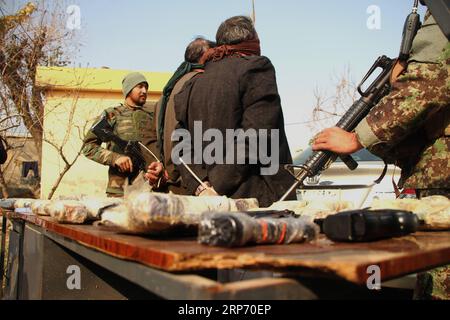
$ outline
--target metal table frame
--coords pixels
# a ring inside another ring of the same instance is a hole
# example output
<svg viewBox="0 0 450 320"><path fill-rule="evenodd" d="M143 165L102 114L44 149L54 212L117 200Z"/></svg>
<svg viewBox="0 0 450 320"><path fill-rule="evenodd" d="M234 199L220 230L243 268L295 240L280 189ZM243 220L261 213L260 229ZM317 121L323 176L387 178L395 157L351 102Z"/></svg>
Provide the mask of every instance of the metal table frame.
<svg viewBox="0 0 450 320"><path fill-rule="evenodd" d="M240 281L227 284L223 284L203 275L195 274L176 274L155 269L135 262L123 260L87 247L69 239L19 219L12 219L13 227L10 238L10 256L18 257L17 261L9 260L8 273L6 277L8 289L3 299L12 299L126 299L132 297L140 298L139 293L135 295L131 292L138 290L134 285L144 289L151 293L143 298L154 298L196 300L224 300L257 299L267 300L274 299L314 299L315 295L309 290L293 279L283 278L268 278ZM75 291L64 288L64 281L69 275L62 272L67 264L79 265L82 274L88 273L88 277L90 281L89 288ZM116 279L117 276L134 284L123 289L123 281ZM43 256L31 261L25 261L37 252ZM105 269L112 274L105 282ZM65 264L63 269L56 267L60 264ZM60 274L47 274L56 270Z"/></svg>
<svg viewBox="0 0 450 320"><path fill-rule="evenodd" d="M122 259L96 250L59 234L18 218L7 218L13 225L10 235L10 241L7 273L5 278L7 289L2 299L165 299L202 300L228 300L315 299L322 298L325 290L325 298L356 298L369 294L366 286L360 286L341 279L319 279L293 273L281 273L266 277L257 274L255 279L247 280L237 279L229 284L218 280L218 271L202 271L186 273L178 273L163 271L135 262ZM79 266L82 277L82 290L71 290L65 285L68 277L66 270L69 265ZM310 279L316 283L312 287ZM319 285L322 290L315 290ZM330 295L328 291L334 291Z"/></svg>

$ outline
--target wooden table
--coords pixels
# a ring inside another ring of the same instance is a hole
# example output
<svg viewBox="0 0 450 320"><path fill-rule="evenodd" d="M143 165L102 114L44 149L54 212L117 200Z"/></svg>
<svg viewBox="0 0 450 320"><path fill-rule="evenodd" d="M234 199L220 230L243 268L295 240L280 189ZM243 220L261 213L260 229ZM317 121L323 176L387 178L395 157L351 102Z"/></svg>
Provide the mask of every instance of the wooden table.
<svg viewBox="0 0 450 320"><path fill-rule="evenodd" d="M356 285L365 285L369 275L368 270L369 266L379 266L383 281L450 263L450 232L418 232L409 236L368 243L335 243L327 239L322 235L313 243L270 246L259 246L228 249L201 245L191 238L172 239L166 238L155 238L118 234L114 232L102 230L91 225L78 225L58 224L50 218L9 212L6 216L13 221L24 223L24 230L28 229L96 263L117 274L128 276L132 266L144 273L150 271L161 276L162 283L171 277L183 280L187 287L198 285L199 291L192 295L174 294L173 290L159 288L152 291L162 297L199 298L236 298L242 292L249 294L269 288L267 292L274 292L272 287L283 288L291 288L290 295L294 289L299 290L292 279L276 278L248 283L236 283L226 286L206 278L192 275L206 270L231 269L271 270L275 272L341 279ZM142 284L142 277L137 275L130 281ZM193 293L192 288L187 293Z"/></svg>

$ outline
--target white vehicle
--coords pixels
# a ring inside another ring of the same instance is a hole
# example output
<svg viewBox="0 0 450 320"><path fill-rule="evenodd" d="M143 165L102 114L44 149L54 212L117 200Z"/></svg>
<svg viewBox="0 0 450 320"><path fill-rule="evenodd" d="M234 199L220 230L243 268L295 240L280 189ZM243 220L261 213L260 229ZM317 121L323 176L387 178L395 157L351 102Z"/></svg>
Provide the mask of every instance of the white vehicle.
<svg viewBox="0 0 450 320"><path fill-rule="evenodd" d="M367 149L363 149L351 155L358 164L358 168L352 172L339 157L328 169L313 177L305 179L304 184L297 189L297 198L300 200L321 200L328 199L353 201L355 208L366 207L370 205L374 198L389 199L395 199L395 193L392 179L397 183L400 176L400 169L392 165L388 165L388 169L384 178L378 185L374 183L381 175L385 166L383 160L370 153ZM312 154L312 149L309 147L305 150L293 158L293 162L296 166L304 164ZM299 169L295 167L296 174Z"/></svg>

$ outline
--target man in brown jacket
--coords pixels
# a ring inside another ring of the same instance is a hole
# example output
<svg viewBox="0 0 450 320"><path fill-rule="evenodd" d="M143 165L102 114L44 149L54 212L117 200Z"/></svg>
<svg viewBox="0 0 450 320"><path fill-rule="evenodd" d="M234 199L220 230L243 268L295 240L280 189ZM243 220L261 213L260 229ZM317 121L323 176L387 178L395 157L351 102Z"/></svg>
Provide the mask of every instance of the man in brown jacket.
<svg viewBox="0 0 450 320"><path fill-rule="evenodd" d="M158 147L160 152L162 164L155 162L150 165L146 176L151 185L156 185L162 175L162 182L161 187L156 191L165 192L170 191L177 194L186 194L185 190L181 185L181 179L178 171L172 161L171 156L172 148L173 144L171 138L172 134L178 123L175 117L174 97L183 87L186 82L203 72L203 65L199 64L199 60L208 49L214 47L215 43L200 37L198 37L187 46L185 53L185 60L179 67L164 88L162 96L156 105L155 116L155 125L158 138Z"/></svg>

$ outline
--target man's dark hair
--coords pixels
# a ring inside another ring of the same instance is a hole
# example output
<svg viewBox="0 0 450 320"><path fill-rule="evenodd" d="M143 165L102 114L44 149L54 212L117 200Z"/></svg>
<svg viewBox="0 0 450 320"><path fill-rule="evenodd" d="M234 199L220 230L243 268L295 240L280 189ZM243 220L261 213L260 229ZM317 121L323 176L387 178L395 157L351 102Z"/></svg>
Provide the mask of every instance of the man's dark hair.
<svg viewBox="0 0 450 320"><path fill-rule="evenodd" d="M185 61L187 62L194 63L198 63L203 54L210 48L212 48L216 46L215 42L210 41L201 37L198 37L190 43L187 47L185 53Z"/></svg>
<svg viewBox="0 0 450 320"><path fill-rule="evenodd" d="M226 20L220 25L216 34L216 40L218 45L230 45L257 38L257 33L254 27L253 22L250 17L244 16L236 16L230 18Z"/></svg>

